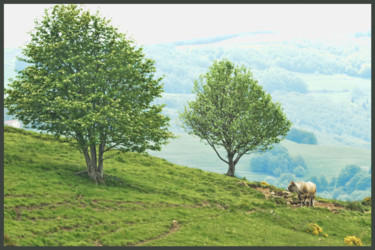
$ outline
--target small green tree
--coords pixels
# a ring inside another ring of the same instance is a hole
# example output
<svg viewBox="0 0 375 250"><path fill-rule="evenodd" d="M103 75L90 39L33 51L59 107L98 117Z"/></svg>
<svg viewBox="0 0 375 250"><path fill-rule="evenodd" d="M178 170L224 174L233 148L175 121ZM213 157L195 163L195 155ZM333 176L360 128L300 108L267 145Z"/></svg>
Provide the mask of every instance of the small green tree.
<svg viewBox="0 0 375 250"><path fill-rule="evenodd" d="M348 165L343 169L341 170L336 180L336 187L345 186L350 180L353 177L358 173L362 170L361 169L359 166L353 165Z"/></svg>
<svg viewBox="0 0 375 250"><path fill-rule="evenodd" d="M328 189L329 188L329 184L325 176L323 175L321 175L319 179L320 188L319 186L320 191L323 191Z"/></svg>
<svg viewBox="0 0 375 250"><path fill-rule="evenodd" d="M46 11L43 19L35 22L35 28L31 34L31 41L23 51L24 59L28 66L19 72L17 78L10 83L6 92L5 106L9 109L9 114L13 115L27 126L52 133L58 138L63 137L79 149L85 157L88 175L97 183L104 183L103 172L104 153L113 149L142 152L148 149L159 150L172 135L168 130L169 118L161 115L163 105L152 105L152 101L162 93L161 78L154 79L155 68L152 60L145 58L141 48L137 48L133 43L97 13L93 15L88 11L84 11L76 5L57 5Z"/></svg>
<svg viewBox="0 0 375 250"><path fill-rule="evenodd" d="M251 72L243 66L239 67L227 60L221 61L215 61L206 74L200 76L199 80L194 82L194 88L193 93L197 95L194 101L189 102L183 113L181 113L180 118L186 131L190 134L194 134L207 142L214 150L219 158L223 161L228 164L227 176L234 176L235 172L235 166L243 155L259 150L264 151L271 148L272 144L280 142L287 133L292 124L286 117L279 103L272 103L270 95L266 93L253 77ZM218 148L224 148L226 152L225 157L219 153Z"/></svg>

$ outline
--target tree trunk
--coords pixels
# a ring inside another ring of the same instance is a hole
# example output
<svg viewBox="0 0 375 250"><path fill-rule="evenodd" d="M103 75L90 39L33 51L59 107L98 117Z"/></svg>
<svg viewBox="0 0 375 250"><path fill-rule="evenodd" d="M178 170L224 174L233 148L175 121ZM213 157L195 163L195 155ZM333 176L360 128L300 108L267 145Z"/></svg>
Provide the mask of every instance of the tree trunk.
<svg viewBox="0 0 375 250"><path fill-rule="evenodd" d="M235 164L233 160L234 156L235 155L229 154L228 155L228 166L229 166L227 174L229 176L234 177L235 171Z"/></svg>
<svg viewBox="0 0 375 250"><path fill-rule="evenodd" d="M100 143L99 148L99 158L98 156L99 160L98 169L102 176L103 178L103 163L104 159L103 158L105 147L105 143L101 142L103 143Z"/></svg>
<svg viewBox="0 0 375 250"><path fill-rule="evenodd" d="M99 166L97 165L96 150L92 145L91 150L91 158L87 149L83 150L83 153L85 157L87 169L87 172L90 178L97 184L105 184L104 180L103 171L103 162L99 160ZM102 155L100 155L101 151L99 154L99 159L102 160Z"/></svg>

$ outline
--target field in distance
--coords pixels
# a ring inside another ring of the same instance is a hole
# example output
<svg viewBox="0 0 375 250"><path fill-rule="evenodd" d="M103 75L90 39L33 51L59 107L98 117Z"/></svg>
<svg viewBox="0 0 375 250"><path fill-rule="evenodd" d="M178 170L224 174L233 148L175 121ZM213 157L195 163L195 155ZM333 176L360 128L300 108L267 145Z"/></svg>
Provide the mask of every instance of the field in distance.
<svg viewBox="0 0 375 250"><path fill-rule="evenodd" d="M368 170L371 164L371 151L367 149L342 146L332 146L316 145L300 144L287 140L282 140L281 145L287 148L291 156L301 155L304 159L309 169L305 177L307 179L324 174L328 181L332 177L337 177L338 173L348 165L353 164ZM182 133L176 133L179 137L173 140L159 152L149 152L151 155L163 158L173 163L186 166L198 168L207 171L225 174L227 170L227 165L219 159L213 149L208 145L201 141L198 137ZM242 157L236 167L236 174L249 180L254 181L263 181L267 175L253 172L249 168L251 154ZM220 151L224 154L224 151Z"/></svg>

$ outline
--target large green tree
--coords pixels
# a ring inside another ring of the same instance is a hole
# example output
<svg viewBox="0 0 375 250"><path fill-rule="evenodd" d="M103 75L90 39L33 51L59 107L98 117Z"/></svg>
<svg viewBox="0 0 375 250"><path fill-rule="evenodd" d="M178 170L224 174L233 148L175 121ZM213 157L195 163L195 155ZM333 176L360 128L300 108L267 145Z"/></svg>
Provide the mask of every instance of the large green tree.
<svg viewBox="0 0 375 250"><path fill-rule="evenodd" d="M50 9L46 9L43 19L35 21L35 28L31 33L31 40L23 50L23 60L29 65L19 72L15 80L11 80L6 93L5 105L8 109L10 114L22 121L26 126L52 133L58 138L65 138L82 152L86 161L88 175L97 183L104 183L103 172L104 153L114 149L125 151L143 152L148 149L159 150L173 135L168 131L169 119L161 114L163 105L153 105L152 102L156 97L160 97L163 90L160 77L156 80L154 62L146 58L141 48L137 48L133 41L120 32L98 13L92 14L75 5L57 5Z"/></svg>
<svg viewBox="0 0 375 250"><path fill-rule="evenodd" d="M253 78L251 71L244 66L238 67L226 59L219 61L215 61L206 74L201 75L199 79L194 82L194 88L193 92L196 96L195 100L188 103L188 105L180 116L184 127L188 133L198 136L212 147L220 159L228 164L227 176L234 176L235 172L235 166L243 155L248 154L254 151L264 151L272 147L272 144L280 142L286 135L291 126L291 123L283 112L280 104L271 101L271 96L263 90L261 86ZM226 155L220 154L219 148L225 149Z"/></svg>

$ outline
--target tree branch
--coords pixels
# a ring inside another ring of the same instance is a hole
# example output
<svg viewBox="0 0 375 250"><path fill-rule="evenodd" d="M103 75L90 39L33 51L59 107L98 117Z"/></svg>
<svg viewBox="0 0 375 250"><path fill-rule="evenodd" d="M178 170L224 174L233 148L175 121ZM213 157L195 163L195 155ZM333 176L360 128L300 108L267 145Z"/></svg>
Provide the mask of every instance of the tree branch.
<svg viewBox="0 0 375 250"><path fill-rule="evenodd" d="M108 151L117 146L119 145L117 144L110 146L103 150L103 153Z"/></svg>
<svg viewBox="0 0 375 250"><path fill-rule="evenodd" d="M235 166L240 159L246 152L247 151L240 153L238 153L236 159L234 161Z"/></svg>
<svg viewBox="0 0 375 250"><path fill-rule="evenodd" d="M219 158L224 162L228 164L229 164L229 162L222 158L216 149L213 143L211 143L207 138L206 140L211 147L212 147Z"/></svg>

